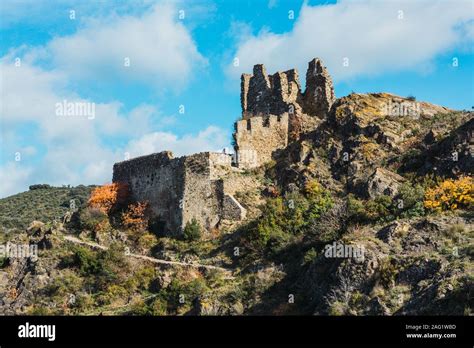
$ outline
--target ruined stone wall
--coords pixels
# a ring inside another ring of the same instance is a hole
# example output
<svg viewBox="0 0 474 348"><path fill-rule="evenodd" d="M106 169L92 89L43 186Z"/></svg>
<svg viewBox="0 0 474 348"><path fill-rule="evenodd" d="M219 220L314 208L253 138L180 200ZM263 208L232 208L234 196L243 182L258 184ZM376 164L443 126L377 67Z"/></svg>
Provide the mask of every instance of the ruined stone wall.
<svg viewBox="0 0 474 348"><path fill-rule="evenodd" d="M254 66L253 75L243 74L241 78L241 98L242 114L244 119L256 116L272 115L279 115L285 113L295 113L295 108L300 110L299 101L301 98L300 88L298 78L298 74L295 69L284 72L278 72L273 75L267 75L265 67L260 64Z"/></svg>
<svg viewBox="0 0 474 348"><path fill-rule="evenodd" d="M235 204L224 194L224 185L220 177L231 167L231 156L227 154L206 152L178 158L173 158L172 152L162 152L114 164L113 182L123 182L129 185L133 201L148 201L154 218L159 221L165 235L175 236L181 234L186 224L194 218L207 230L215 227L223 216L225 211L232 211L232 214L226 213L225 215L231 217L237 216Z"/></svg>
<svg viewBox="0 0 474 348"><path fill-rule="evenodd" d="M254 66L253 70L253 74L243 74L241 78L241 95L242 119L265 115L280 115L284 113L293 114L304 113L308 115L324 118L327 114L335 100L334 88L332 80L327 70L320 59L315 58L308 63L308 68L306 74L306 85L304 93L301 89L297 69L293 69L283 72L277 72L272 75L268 75L264 65L260 64Z"/></svg>
<svg viewBox="0 0 474 348"><path fill-rule="evenodd" d="M237 159L237 166L241 168L250 168L259 166L271 160L273 152L287 146L289 140L294 141L298 139L301 134L309 132L315 129L327 115L335 99L332 80L320 59L314 58L308 65L306 76L306 88L304 94L301 90L297 71L294 69L283 72L278 72L272 75L267 75L265 67L260 64L254 66L253 74L243 74L241 80L241 94L242 120L236 122L234 136Z"/></svg>
<svg viewBox="0 0 474 348"><path fill-rule="evenodd" d="M289 117L286 113L279 116L274 115L255 117L238 121L236 123L236 131L234 135L237 160L237 164L239 168L253 168L264 164L272 159L272 153L276 150L285 148L288 144L288 135Z"/></svg>
<svg viewBox="0 0 474 348"><path fill-rule="evenodd" d="M186 157L184 165L185 169L185 181L182 223L182 228L190 221L194 218L206 229L210 229L214 227L219 223L223 199L223 193L222 184L218 180L211 180L211 153L201 153Z"/></svg>
<svg viewBox="0 0 474 348"><path fill-rule="evenodd" d="M227 174L231 168L232 164L233 158L231 154L213 152L209 153L210 175L210 179L214 180L218 179Z"/></svg>
<svg viewBox="0 0 474 348"><path fill-rule="evenodd" d="M225 185L224 180L232 170L232 157L224 153L202 153L173 159L172 152L162 152L114 164L113 182L128 182L134 201L148 201L154 217L160 221L166 234L171 235L180 235L187 222L195 217L204 228L210 229L218 225L221 219L242 219L245 215L245 210L232 195L239 185L237 181ZM236 157L234 161L239 168L252 168L260 166L272 160L272 155L278 150L286 147L291 136L291 140L297 140L300 133L308 132L315 128L327 114L335 99L331 78L319 59L314 59L309 63L306 78L306 89L304 94L301 90L297 71L293 69L268 76L263 65L254 65L253 75L242 74L241 86L242 120L236 121L234 137Z"/></svg>
<svg viewBox="0 0 474 348"><path fill-rule="evenodd" d="M335 96L332 79L327 70L323 65L320 59L315 58L308 63L308 67L306 75L306 89L303 98L303 109L306 114L320 116L321 118L327 116L328 112L335 101Z"/></svg>
<svg viewBox="0 0 474 348"><path fill-rule="evenodd" d="M113 171L113 182L123 182L129 184L133 201L148 201L153 214L157 218L163 222L163 227L168 234L176 234L183 224L180 203L183 199L184 193L184 185L185 179L184 162L184 158L173 158L172 152L162 152L160 153L140 157L123 162L115 163Z"/></svg>

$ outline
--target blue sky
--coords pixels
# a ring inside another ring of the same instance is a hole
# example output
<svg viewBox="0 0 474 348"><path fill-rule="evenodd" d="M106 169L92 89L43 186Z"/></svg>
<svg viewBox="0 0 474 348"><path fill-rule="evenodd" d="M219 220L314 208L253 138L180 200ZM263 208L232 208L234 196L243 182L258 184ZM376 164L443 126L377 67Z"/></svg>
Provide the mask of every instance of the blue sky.
<svg viewBox="0 0 474 348"><path fill-rule="evenodd" d="M253 64L264 63L269 73L297 67L303 85L307 62L314 57L322 58L334 79L336 96L341 97L353 91L361 93L385 91L458 109L470 109L474 104L474 8L471 0L439 1L428 0L406 1L315 1L277 0L247 1L227 0L161 1L137 0L72 1L5 0L0 3L1 141L0 170L0 197L26 190L30 184L40 183L61 184L99 184L110 181L113 163L126 158L169 149L178 155L229 147L233 122L240 116L240 73L251 72ZM58 116L54 106L64 100L95 104L95 118Z"/></svg>

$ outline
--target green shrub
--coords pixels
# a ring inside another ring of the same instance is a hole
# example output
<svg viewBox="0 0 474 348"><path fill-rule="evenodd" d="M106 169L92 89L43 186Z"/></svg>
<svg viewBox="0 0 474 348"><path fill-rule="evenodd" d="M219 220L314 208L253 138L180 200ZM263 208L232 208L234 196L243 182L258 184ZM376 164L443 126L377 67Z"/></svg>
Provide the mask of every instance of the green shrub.
<svg viewBox="0 0 474 348"><path fill-rule="evenodd" d="M155 277L155 268L153 267L144 267L136 272L131 279L132 281L129 283L133 283L133 287L138 289L141 290L148 290L152 281Z"/></svg>
<svg viewBox="0 0 474 348"><path fill-rule="evenodd" d="M193 241L198 240L201 238L202 230L201 226L198 221L194 217L190 222L188 221L185 226L183 235L185 240L189 241Z"/></svg>
<svg viewBox="0 0 474 348"><path fill-rule="evenodd" d="M313 248L312 248L306 252L303 258L303 264L308 264L312 262L318 255L317 251Z"/></svg>
<svg viewBox="0 0 474 348"><path fill-rule="evenodd" d="M167 302L161 298L160 297L156 297L153 301L150 306L150 311L152 315L159 316L163 316L167 315Z"/></svg>
<svg viewBox="0 0 474 348"><path fill-rule="evenodd" d="M93 231L97 228L98 225L107 221L108 221L108 216L104 212L97 208L88 207L80 211L80 224L81 228Z"/></svg>
<svg viewBox="0 0 474 348"><path fill-rule="evenodd" d="M190 309L196 299L202 296L209 289L204 279L202 278L197 278L190 281L183 281L176 278L171 281L168 287L160 292L161 303L157 304L158 308L150 310L153 312L163 310L167 302L167 311L179 310L182 314L182 310L186 311Z"/></svg>
<svg viewBox="0 0 474 348"><path fill-rule="evenodd" d="M262 209L262 214L258 221L254 224L249 226L245 232L246 238L254 249L262 251L266 249L272 253L277 252L287 245L292 239L307 230L310 225L316 220L320 219L321 215L327 211L332 207L333 203L329 190L324 189L315 181L309 181L305 188L304 194L298 193L294 193L286 194L284 198L280 197L272 198L268 199Z"/></svg>
<svg viewBox="0 0 474 348"><path fill-rule="evenodd" d="M115 300L120 299L126 299L129 293L128 289L124 288L123 286L112 284L103 292L98 296L98 301L101 305L105 305L109 304Z"/></svg>
<svg viewBox="0 0 474 348"><path fill-rule="evenodd" d="M73 254L65 256L60 263L64 267L77 267L83 275L94 274L98 273L102 267L100 263L100 259L98 258L97 254L86 247L78 246L73 247Z"/></svg>
<svg viewBox="0 0 474 348"><path fill-rule="evenodd" d="M329 190L323 188L321 184L313 179L308 181L305 185L305 195L307 198L309 203L309 207L307 211L306 218L310 220L319 219L322 214L330 209L333 205L333 201Z"/></svg>
<svg viewBox="0 0 474 348"><path fill-rule="evenodd" d="M36 185L31 185L29 186L29 190L47 189L49 189L52 187L48 184L34 184Z"/></svg>
<svg viewBox="0 0 474 348"><path fill-rule="evenodd" d="M379 279L381 283L385 288L389 288L393 286L394 285L396 276L398 272L395 261L393 259L389 258L385 258L380 261L379 266L378 273L379 271Z"/></svg>
<svg viewBox="0 0 474 348"><path fill-rule="evenodd" d="M396 207L391 197L384 195L379 196L374 199L364 200L357 199L353 194L349 194L347 202L348 214L351 221L357 223L371 223L381 221L389 221L395 219L395 211Z"/></svg>
<svg viewBox="0 0 474 348"><path fill-rule="evenodd" d="M7 267L9 264L9 258L7 257L0 257L0 269Z"/></svg>
<svg viewBox="0 0 474 348"><path fill-rule="evenodd" d="M77 251L75 257L81 273L86 274L96 274L100 272L103 267L101 260L97 258L95 254L86 249L82 249Z"/></svg>
<svg viewBox="0 0 474 348"><path fill-rule="evenodd" d="M380 195L374 199L364 200L358 199L352 194L348 195L347 205L349 216L352 222L361 223L387 222L395 219L399 217L404 218L416 217L425 215L424 200L425 191L422 185L418 184L413 184L406 182L401 185L398 193L395 199L385 195Z"/></svg>
<svg viewBox="0 0 474 348"><path fill-rule="evenodd" d="M398 215L404 218L415 217L421 216L425 215L424 201L425 191L421 185L417 184L413 185L408 182L401 184L398 195L398 199L402 202L403 206L399 207L397 200L397 206L399 209L399 213Z"/></svg>
<svg viewBox="0 0 474 348"><path fill-rule="evenodd" d="M84 280L72 271L66 270L59 276L53 279L53 280L45 289L47 294L51 297L63 297L68 295L75 294L81 289L83 281Z"/></svg>
<svg viewBox="0 0 474 348"><path fill-rule="evenodd" d="M77 268L82 276L88 277L88 280L93 287L98 290L103 290L112 284L118 284L126 282L129 277L129 266L124 254L124 250L122 246L116 243L112 243L108 250L95 252L85 247L79 246L74 246L72 254L63 258L61 262L61 266L66 267L73 267Z"/></svg>

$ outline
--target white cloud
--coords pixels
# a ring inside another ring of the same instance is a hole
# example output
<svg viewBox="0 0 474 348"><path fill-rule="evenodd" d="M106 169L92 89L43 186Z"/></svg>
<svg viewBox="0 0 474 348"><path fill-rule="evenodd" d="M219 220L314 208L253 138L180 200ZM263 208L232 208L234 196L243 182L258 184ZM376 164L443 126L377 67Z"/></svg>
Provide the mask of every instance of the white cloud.
<svg viewBox="0 0 474 348"><path fill-rule="evenodd" d="M191 134L187 134L180 137L170 132L156 132L144 135L140 139L131 141L125 149L133 157L167 150L172 151L175 156L179 156L206 151L220 151L224 148L229 146L229 142L224 130L214 126L210 126L196 135Z"/></svg>
<svg viewBox="0 0 474 348"><path fill-rule="evenodd" d="M95 103L91 100L84 99L68 89L66 76L56 71L47 71L24 63L19 67L4 62L8 59L1 59L0 64L0 70L2 74L0 92L2 96L2 103L0 111L0 116L7 127L23 122L29 122L38 126L41 132L41 139L45 140L68 141L78 138L85 142L95 135L122 135L141 134L150 128L152 118L157 118L157 110L149 105L141 105L134 109L127 115L121 113L122 104L118 102L102 103ZM94 103L95 114L93 118L86 115L82 116L57 116L56 111L56 105L64 101L78 103Z"/></svg>
<svg viewBox="0 0 474 348"><path fill-rule="evenodd" d="M69 74L75 79L97 81L106 81L111 78L115 84L117 80L138 82L158 87L179 87L186 84L195 69L206 65L207 61L199 52L190 33L184 25L178 18L178 10L168 3L156 5L148 12L140 16L114 16L110 18L90 19L83 28L70 36L59 37L55 38L44 47L44 51L39 49L33 57L43 59L48 56L56 68ZM131 66L124 66L128 61Z"/></svg>
<svg viewBox="0 0 474 348"><path fill-rule="evenodd" d="M29 167L22 166L20 162L8 162L8 163L0 167L0 197L3 197L17 193L18 193L18 188L28 187L31 173L32 173L32 169Z"/></svg>
<svg viewBox="0 0 474 348"><path fill-rule="evenodd" d="M125 81L143 83L162 90L179 87L187 83L196 68L207 62L198 51L188 30L178 19L178 11L169 3L150 6L150 11L132 16L113 14L107 18L94 18L83 21L84 26L73 35L55 38L44 46L38 47L19 46L0 59L0 93L1 97L0 116L2 123L2 147L0 152L2 159L0 197L26 190L33 183L48 183L53 185L72 184L100 184L111 180L113 163L123 159L127 150L138 156L155 151L172 150L178 155L191 152L217 149L228 141L217 128L211 127L196 135L189 134L180 138L172 133L160 131L175 121L173 117L163 115L152 105L142 104L127 112L123 112L123 104L118 101L99 103L83 98L70 87L79 81L104 82L115 84ZM64 102L94 103L95 117L81 116L57 116L56 104ZM23 159L19 162L13 161L15 151L21 152ZM123 67L124 57L130 57L131 67ZM21 66L14 66L16 56L22 58ZM148 134L152 129L158 132ZM22 133L26 128L28 135Z"/></svg>
<svg viewBox="0 0 474 348"><path fill-rule="evenodd" d="M240 65L237 69L230 63L226 69L230 77L238 77L243 72L251 72L254 63L264 63L270 72L297 67L303 74L306 70L308 61L315 57L321 57L336 80L367 74L374 74L405 69L426 70L430 68L432 59L437 55L473 39L472 34L472 22L474 18L471 0L445 1L421 0L417 1L378 1L374 0L356 1L343 0L333 5L309 6L304 4L291 32L277 34L264 29L257 35L244 34L240 39L234 56L240 59ZM349 58L349 67L343 67L343 61L345 57Z"/></svg>
<svg viewBox="0 0 474 348"><path fill-rule="evenodd" d="M11 62L18 57L22 58L23 62L33 66L44 66L53 67L56 74L65 75L73 83L86 82L106 88L124 82L124 87L133 83L149 86L160 92L169 89L178 89L187 85L197 71L206 67L208 62L200 53L190 31L178 17L179 11L175 4L164 2L151 6L145 0L145 4L141 3L136 5L143 10L136 13L131 8L131 14L119 14L115 11L105 14L100 11L94 17L81 17L79 29L70 35L53 37L46 45L32 47L24 45L12 48L3 59ZM198 12L199 8L190 7L190 11ZM123 7L130 6L122 3Z"/></svg>
<svg viewBox="0 0 474 348"><path fill-rule="evenodd" d="M25 64L19 68L0 60L2 102L0 109L0 118L2 122L2 142L1 153L4 163L0 168L0 197L27 190L29 185L37 183L48 183L54 185L100 184L111 181L113 163L124 159L125 152L129 152L133 157L170 149L178 156L200 151L219 150L229 145L225 132L216 127L211 126L195 135L189 134L180 137L170 132L158 131L150 134L150 129L156 129L156 123L169 124L173 122L173 117L162 117L156 108L146 104L138 106L127 113L121 112L122 106L119 102L97 103L95 110L95 116L92 120L84 116L56 116L55 104L66 100L72 102L93 102L81 98L66 88L65 76L55 71L47 71ZM24 136L19 132L21 125L27 125L32 134L30 141L25 144ZM21 162L12 161L17 150L21 153ZM120 137L122 141L103 144L111 138Z"/></svg>

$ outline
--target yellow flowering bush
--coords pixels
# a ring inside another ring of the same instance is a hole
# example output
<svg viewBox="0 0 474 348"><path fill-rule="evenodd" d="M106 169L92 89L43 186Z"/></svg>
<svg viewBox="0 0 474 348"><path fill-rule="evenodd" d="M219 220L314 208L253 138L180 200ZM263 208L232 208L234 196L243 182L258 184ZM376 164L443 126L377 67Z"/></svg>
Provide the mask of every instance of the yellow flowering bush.
<svg viewBox="0 0 474 348"><path fill-rule="evenodd" d="M474 202L474 181L472 177L465 176L455 180L451 179L448 179L444 181L437 186L426 190L424 204L426 208L437 211L450 210L455 210L459 208L470 208Z"/></svg>

